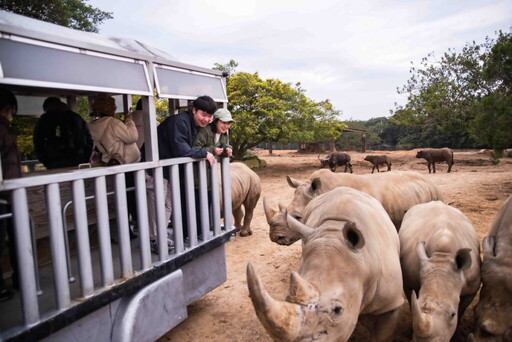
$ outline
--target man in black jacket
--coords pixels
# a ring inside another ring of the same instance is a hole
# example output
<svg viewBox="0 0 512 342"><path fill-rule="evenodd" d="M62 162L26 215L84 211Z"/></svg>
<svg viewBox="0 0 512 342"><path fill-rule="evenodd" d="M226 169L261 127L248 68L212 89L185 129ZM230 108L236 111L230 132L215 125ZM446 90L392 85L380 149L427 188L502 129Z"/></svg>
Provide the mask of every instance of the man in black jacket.
<svg viewBox="0 0 512 342"><path fill-rule="evenodd" d="M33 135L35 151L38 160L44 164L47 169L52 169L70 167L76 166L82 163L88 163L92 152L93 145L93 141L86 123L80 115L68 109L65 103L56 97L48 97L43 104L44 113L37 122Z"/></svg>
<svg viewBox="0 0 512 342"><path fill-rule="evenodd" d="M212 120L217 107L213 99L208 96L200 96L193 102L191 111L180 113L176 115L172 115L163 121L157 128L158 137L159 157L161 159L184 157L197 158L206 158L212 167L216 161L215 156L209 152L204 148L193 147L193 143L198 132L198 128L207 126ZM148 188L150 191L148 198L150 205L149 211L151 230L150 234L152 251L157 253L156 244L156 224L154 216L154 205L151 209L154 194L152 194L152 179L148 176ZM184 169L180 166L180 186L182 210L181 216L183 224L183 234L186 239L188 236L188 222L186 213L185 186L185 178ZM164 168L164 193L166 200L166 219L169 220L171 212L170 209L170 193L168 185L169 177L169 172L168 168ZM196 208L198 203L198 195L196 192ZM199 229L200 223L198 218L197 223Z"/></svg>

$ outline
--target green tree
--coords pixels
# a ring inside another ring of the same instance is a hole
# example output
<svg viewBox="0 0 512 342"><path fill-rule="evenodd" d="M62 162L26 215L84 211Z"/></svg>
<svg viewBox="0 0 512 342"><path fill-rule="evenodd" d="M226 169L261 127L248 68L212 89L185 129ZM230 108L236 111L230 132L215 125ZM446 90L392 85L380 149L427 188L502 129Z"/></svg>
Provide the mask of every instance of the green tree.
<svg viewBox="0 0 512 342"><path fill-rule="evenodd" d="M483 75L482 68L482 54L492 46L492 40L487 38L484 44L479 45L474 42L466 44L460 53L450 49L438 60L433 52L421 60L421 67L410 67L411 77L403 88L397 91L402 94L408 94L408 101L405 106L397 108L393 115L393 120L399 124L420 129L421 135L418 140L432 147L439 147L443 145L454 147L461 147L475 144L469 134L469 122L474 118L471 110L472 106L484 96L489 94L490 88Z"/></svg>
<svg viewBox="0 0 512 342"><path fill-rule="evenodd" d="M86 4L86 0L39 0L35 1L31 0L0 0L0 9L48 22L79 30L91 32L98 32L98 26L108 19L112 19L112 13L103 11Z"/></svg>
<svg viewBox="0 0 512 342"><path fill-rule="evenodd" d="M498 163L504 149L512 145L512 33L505 34L500 31L498 37L490 52L483 57L484 61L483 68L483 76L490 90L488 94L484 96L473 106L472 111L474 118L470 124L470 132L475 139L493 149L494 153L491 157L494 163Z"/></svg>
<svg viewBox="0 0 512 342"><path fill-rule="evenodd" d="M310 142L320 139L333 139L339 134L344 125L337 119L338 113L328 101L314 102L308 98L298 82L295 86L275 79L262 80L257 73L252 74L244 72L239 72L230 76L227 81L228 107L236 121L230 130L231 134L230 138L235 158L239 159L244 156L247 150L264 142L274 143L279 142L283 143L292 142Z"/></svg>

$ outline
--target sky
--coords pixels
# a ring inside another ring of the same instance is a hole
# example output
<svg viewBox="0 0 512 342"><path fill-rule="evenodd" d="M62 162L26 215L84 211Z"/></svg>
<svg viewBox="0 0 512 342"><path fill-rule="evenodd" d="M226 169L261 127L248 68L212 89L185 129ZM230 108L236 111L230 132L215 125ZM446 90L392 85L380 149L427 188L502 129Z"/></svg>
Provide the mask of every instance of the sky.
<svg viewBox="0 0 512 342"><path fill-rule="evenodd" d="M98 26L101 34L138 40L167 52L181 62L211 68L217 63L226 64L232 59L238 63L237 71L256 73L263 79L278 79L293 85L299 82L309 98L315 101L329 100L341 114L341 120L363 120L390 115L390 111L406 103L406 95L399 95L396 90L403 87L411 76L410 69L412 65L419 66L422 58L432 53L440 58L450 48L460 51L467 42L483 43L486 36L496 38L496 31L510 32L512 25L512 0L288 0L90 0L86 3L103 11L113 12L113 18Z"/></svg>

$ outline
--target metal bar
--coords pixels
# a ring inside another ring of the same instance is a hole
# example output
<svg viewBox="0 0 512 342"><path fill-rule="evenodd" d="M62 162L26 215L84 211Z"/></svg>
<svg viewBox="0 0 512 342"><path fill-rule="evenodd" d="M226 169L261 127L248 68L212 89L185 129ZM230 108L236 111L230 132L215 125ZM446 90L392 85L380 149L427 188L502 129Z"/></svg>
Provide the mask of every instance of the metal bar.
<svg viewBox="0 0 512 342"><path fill-rule="evenodd" d="M174 230L175 244L176 253L181 253L184 251L183 230L183 223L181 215L181 203L179 171L179 167L180 166L176 165L171 166L169 171L170 175L172 205L172 209L173 213L172 218Z"/></svg>
<svg viewBox="0 0 512 342"><path fill-rule="evenodd" d="M142 270L150 269L152 266L151 252L149 242L149 225L147 209L147 199L146 192L145 173L144 169L135 172L134 176L137 208L137 221L139 225L139 238L141 253L141 260Z"/></svg>
<svg viewBox="0 0 512 342"><path fill-rule="evenodd" d="M61 211L61 201L59 185L57 182L46 186L46 198L48 214L49 234L53 271L55 295L57 310L64 310L70 306L70 290L68 280L68 274L66 271L68 266L67 262L66 253L67 249L64 235L68 235L61 228L63 225L63 219Z"/></svg>
<svg viewBox="0 0 512 342"><path fill-rule="evenodd" d="M112 253L109 218L106 180L105 176L95 178L95 193L96 223L98 233L100 261L101 266L102 286L107 287L114 283L113 258Z"/></svg>
<svg viewBox="0 0 512 342"><path fill-rule="evenodd" d="M30 233L29 212L27 202L27 193L25 188L12 190L12 200L13 220L16 233L16 247L18 262L21 297L24 324L28 326L38 323L40 319L36 290L36 285L34 268L35 268L34 260L32 256L34 252L32 247Z"/></svg>
<svg viewBox="0 0 512 342"><path fill-rule="evenodd" d="M218 236L221 232L220 219L221 219L220 215L219 200L220 196L219 193L220 189L219 184L219 165L216 164L215 167L211 167L211 177L212 199L212 222L214 229L214 236Z"/></svg>
<svg viewBox="0 0 512 342"><path fill-rule="evenodd" d="M85 199L84 180L76 180L72 182L72 196L74 204L74 218L75 232L77 241L78 259L81 292L83 297L87 297L92 295L94 291L94 287L90 246Z"/></svg>
<svg viewBox="0 0 512 342"><path fill-rule="evenodd" d="M159 248L159 259L162 261L168 259L167 234L167 230L168 222L166 222L165 207L165 202L163 176L163 168L157 168L153 170L154 193L155 199L157 232Z"/></svg>
<svg viewBox="0 0 512 342"><path fill-rule="evenodd" d="M232 213L231 192L231 188L230 169L229 158L223 158L222 163L222 190L223 202L224 224L226 230L231 229L232 225Z"/></svg>
<svg viewBox="0 0 512 342"><path fill-rule="evenodd" d="M197 239L197 231L196 212L195 201L194 186L193 167L193 163L185 163L185 190L187 210L186 214L187 216L188 227L183 227L188 230L188 236L190 244L190 247L196 246L198 242Z"/></svg>
<svg viewBox="0 0 512 342"><path fill-rule="evenodd" d="M208 189L206 175L206 160L202 160L198 162L199 174L199 199L200 207L199 207L201 219L201 233L203 237L203 241L208 240L209 236L210 224L209 220L208 193ZM212 167L215 168L216 164Z"/></svg>
<svg viewBox="0 0 512 342"><path fill-rule="evenodd" d="M129 237L129 228L126 193L125 176L124 172L119 174L115 175L115 185L116 205L117 227L121 261L122 276L125 278L129 278L133 275L133 271L130 242Z"/></svg>

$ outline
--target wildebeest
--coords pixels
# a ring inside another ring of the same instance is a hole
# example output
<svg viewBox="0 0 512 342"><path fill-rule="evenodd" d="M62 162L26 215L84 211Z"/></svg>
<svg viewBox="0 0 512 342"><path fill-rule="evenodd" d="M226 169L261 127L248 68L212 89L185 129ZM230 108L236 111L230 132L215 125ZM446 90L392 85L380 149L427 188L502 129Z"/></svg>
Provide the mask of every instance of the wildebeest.
<svg viewBox="0 0 512 342"><path fill-rule="evenodd" d="M433 169L433 173L436 173L435 162L441 162L446 161L448 166L447 173L451 172L452 165L454 164L453 151L448 148L443 148L439 149L422 150L418 151L415 158L423 158L427 161L429 172L431 174L431 164Z"/></svg>
<svg viewBox="0 0 512 342"><path fill-rule="evenodd" d="M329 166L329 154L327 157L322 158L321 159L319 155L318 158L320 162L320 168L325 168Z"/></svg>
<svg viewBox="0 0 512 342"><path fill-rule="evenodd" d="M315 198L309 203L304 212L304 225L288 215L286 219L290 227L304 240L300 267L298 271L291 274L289 291L286 301L274 300L264 288L250 262L247 267L247 277L250 296L259 319L269 334L277 341L348 341L359 319L371 327L371 341L391 341L403 302L402 289L402 278L399 260L399 242L397 232L381 204L370 196L360 191L345 187L340 187Z"/></svg>
<svg viewBox="0 0 512 342"><path fill-rule="evenodd" d="M388 155L367 155L364 159L365 161L369 161L372 165L372 173L374 173L374 169L377 168L378 172L380 172L379 167L379 165L387 165L387 171L391 171L391 161Z"/></svg>
<svg viewBox="0 0 512 342"><path fill-rule="evenodd" d="M299 181L287 176L288 184L295 189L294 197L288 206L280 205L280 210L273 210L264 199L264 207L267 220L270 227L269 236L272 241L282 245L289 245L298 240L299 236L290 231L284 219L285 211L298 220L302 219L304 208L314 197L340 186L347 186L364 192L376 198L388 213L396 228L399 229L404 214L412 206L434 200L442 200L441 192L435 184L419 173L407 171L393 171L375 175L370 174L356 175L341 173L333 173L324 169L313 172L309 181Z"/></svg>
<svg viewBox="0 0 512 342"><path fill-rule="evenodd" d="M346 173L347 172L347 168L350 169L350 173L354 172L353 171L352 169L351 158L349 154L344 152L333 152L328 155L329 159L328 161L329 167L332 172L336 172L337 165L338 166L345 166L344 172Z"/></svg>
<svg viewBox="0 0 512 342"><path fill-rule="evenodd" d="M232 210L235 223L236 231L240 233L240 236L245 236L252 235L252 231L250 227L254 211L261 193L261 181L258 175L246 165L240 162L230 163ZM245 217L244 214L244 210L242 210L242 205L245 210ZM242 223L242 217L243 219L243 226Z"/></svg>
<svg viewBox="0 0 512 342"><path fill-rule="evenodd" d="M409 209L405 215L399 232L400 246L400 258L402 269L405 294L410 300L412 314L414 341L448 341L452 338L465 311L476 295L480 286L480 246L478 237L474 228L469 219L459 210L439 201L433 201L428 203L419 204ZM458 331L456 335L460 339L462 332Z"/></svg>
<svg viewBox="0 0 512 342"><path fill-rule="evenodd" d="M483 260L481 269L482 281L482 287L480 291L480 298L474 310L476 323L474 335L470 341L512 341L512 197L509 197L499 211L491 226L488 236L485 237L482 244L483 252Z"/></svg>

